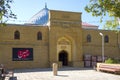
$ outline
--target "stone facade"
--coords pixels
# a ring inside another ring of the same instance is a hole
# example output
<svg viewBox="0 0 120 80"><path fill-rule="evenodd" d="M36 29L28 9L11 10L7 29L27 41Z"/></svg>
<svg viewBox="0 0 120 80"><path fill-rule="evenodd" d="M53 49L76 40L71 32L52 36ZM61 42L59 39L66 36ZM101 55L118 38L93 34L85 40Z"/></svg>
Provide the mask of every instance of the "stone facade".
<svg viewBox="0 0 120 80"><path fill-rule="evenodd" d="M50 10L49 26L29 25L14 25L8 24L8 25L4 27L0 27L0 63L4 64L7 68L44 68L51 67L51 66L54 62L58 63L59 67L65 66L80 67L84 67L83 56L83 55L87 54L94 55L101 55L102 41L101 43L102 39L101 36L99 34L100 32L104 34L104 36L108 36L108 42L104 44L105 50L105 56L115 58L120 58L120 33L117 33L113 31L100 30L84 29L82 28L81 23L82 22L81 17L81 13L76 12L72 12L60 11ZM21 48L21 50L25 48L26 49L32 49L32 60L28 60L24 59L20 60L13 60L15 54L19 54L18 53L14 53L14 49L18 49ZM19 31L20 37L20 39L15 39L15 32L18 31ZM42 39L40 40L37 39L37 33L40 32L42 33ZM90 34L90 38L88 38L86 37ZM89 41L88 39L89 39L91 40Z"/></svg>

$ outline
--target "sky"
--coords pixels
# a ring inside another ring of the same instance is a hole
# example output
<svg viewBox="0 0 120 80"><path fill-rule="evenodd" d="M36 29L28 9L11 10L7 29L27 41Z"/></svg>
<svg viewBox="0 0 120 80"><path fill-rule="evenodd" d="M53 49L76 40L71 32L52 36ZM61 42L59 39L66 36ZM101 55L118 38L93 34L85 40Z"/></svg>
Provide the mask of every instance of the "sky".
<svg viewBox="0 0 120 80"><path fill-rule="evenodd" d="M84 7L88 4L90 0L12 0L15 1L11 4L11 8L13 12L13 13L17 15L17 19L16 20L12 19L9 20L8 23L17 24L22 24L27 23L28 20L35 14L45 7L45 4L47 4L47 8L53 10L68 11L77 12L81 12L82 14L82 22L86 22L91 24L99 26L100 30L101 29L105 21L105 19L106 21L108 17L106 17L103 19L103 23L100 23L100 17L94 17L89 13L87 13L84 9Z"/></svg>

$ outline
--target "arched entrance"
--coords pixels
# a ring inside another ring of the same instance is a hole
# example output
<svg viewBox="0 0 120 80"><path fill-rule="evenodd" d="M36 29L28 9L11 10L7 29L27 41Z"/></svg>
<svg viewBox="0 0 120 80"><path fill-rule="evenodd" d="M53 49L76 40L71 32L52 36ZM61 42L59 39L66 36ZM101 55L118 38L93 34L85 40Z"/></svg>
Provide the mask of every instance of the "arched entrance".
<svg viewBox="0 0 120 80"><path fill-rule="evenodd" d="M67 52L63 50L63 52L62 50L59 54L59 61L61 61L63 66L67 66L68 64L68 53Z"/></svg>

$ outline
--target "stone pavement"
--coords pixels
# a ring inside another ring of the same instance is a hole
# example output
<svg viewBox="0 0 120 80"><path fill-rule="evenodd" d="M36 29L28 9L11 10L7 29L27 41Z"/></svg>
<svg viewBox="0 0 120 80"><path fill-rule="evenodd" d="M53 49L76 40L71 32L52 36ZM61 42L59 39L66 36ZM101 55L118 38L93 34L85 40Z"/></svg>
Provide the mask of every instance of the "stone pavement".
<svg viewBox="0 0 120 80"><path fill-rule="evenodd" d="M92 69L84 68L77 68L65 67L67 68L62 68L58 70L58 74L57 76L53 76L53 73L51 68L41 69L18 69L13 72L15 72L14 76L18 79L16 80L120 80L120 75L111 74L111 73L98 72Z"/></svg>

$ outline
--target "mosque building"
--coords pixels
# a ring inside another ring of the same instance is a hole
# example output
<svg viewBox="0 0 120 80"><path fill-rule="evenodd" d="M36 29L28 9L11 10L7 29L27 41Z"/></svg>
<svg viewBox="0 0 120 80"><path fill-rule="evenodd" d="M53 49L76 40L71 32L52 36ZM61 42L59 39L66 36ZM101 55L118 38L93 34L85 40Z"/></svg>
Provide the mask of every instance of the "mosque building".
<svg viewBox="0 0 120 80"><path fill-rule="evenodd" d="M80 12L58 11L59 10L49 10L46 5L45 7L32 17L28 22L23 25L13 24L8 24L8 25L4 27L0 27L0 63L4 64L7 68L35 68L46 68L51 67L53 63L57 63L60 67L66 66L75 67L90 67L94 65L98 62L102 62L102 56L103 52L102 51L104 46L104 59L109 58L120 59L120 33L116 33L115 31L106 30L102 30L98 29L98 26L92 25L84 22L83 23L81 19L82 13ZM104 45L102 45L102 37L104 37ZM102 36L99 34L101 32Z"/></svg>

